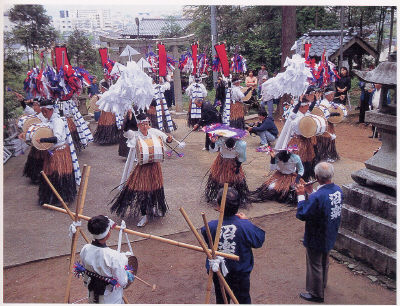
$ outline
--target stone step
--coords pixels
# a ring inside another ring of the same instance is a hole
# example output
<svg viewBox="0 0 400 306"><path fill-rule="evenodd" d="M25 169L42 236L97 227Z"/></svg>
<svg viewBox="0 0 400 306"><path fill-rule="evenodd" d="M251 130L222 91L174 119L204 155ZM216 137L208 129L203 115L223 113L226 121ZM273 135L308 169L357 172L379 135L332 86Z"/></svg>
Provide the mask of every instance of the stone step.
<svg viewBox="0 0 400 306"><path fill-rule="evenodd" d="M385 193L395 197L396 193L397 182L396 177L369 169L365 168L354 172L351 175L352 179L359 184L363 186L367 186L379 192Z"/></svg>
<svg viewBox="0 0 400 306"><path fill-rule="evenodd" d="M340 228L335 245L335 249L340 252L356 259L368 265L377 271L391 278L396 278L396 252L393 251L343 228Z"/></svg>
<svg viewBox="0 0 400 306"><path fill-rule="evenodd" d="M351 183L342 186L345 202L355 207L363 210L394 223L396 223L397 209L396 198L383 193L372 190L366 187L355 183Z"/></svg>
<svg viewBox="0 0 400 306"><path fill-rule="evenodd" d="M390 249L394 251L396 250L396 224L379 217L355 207L350 206L344 203L342 207L341 226L343 228L349 230L357 234L378 244Z"/></svg>

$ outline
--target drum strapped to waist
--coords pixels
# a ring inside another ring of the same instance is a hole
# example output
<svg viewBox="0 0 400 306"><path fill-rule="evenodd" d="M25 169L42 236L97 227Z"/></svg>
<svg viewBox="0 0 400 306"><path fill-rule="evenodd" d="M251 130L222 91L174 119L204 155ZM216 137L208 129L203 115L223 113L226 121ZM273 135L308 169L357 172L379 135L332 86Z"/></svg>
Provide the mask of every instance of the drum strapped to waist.
<svg viewBox="0 0 400 306"><path fill-rule="evenodd" d="M328 120L331 123L340 123L346 116L347 118L347 110L345 106L341 104L337 104L334 106L332 106L328 109L331 115L330 116ZM333 114L335 115L332 115Z"/></svg>
<svg viewBox="0 0 400 306"><path fill-rule="evenodd" d="M93 111L100 111L99 106L95 103L101 98L97 95L93 95L89 101L89 108Z"/></svg>
<svg viewBox="0 0 400 306"><path fill-rule="evenodd" d="M310 114L305 116L299 121L299 130L302 136L306 138L311 138L312 136L321 135L326 131L327 123L325 118L320 116L312 115L314 114Z"/></svg>
<svg viewBox="0 0 400 306"><path fill-rule="evenodd" d="M35 115L23 115L18 118L18 122L17 124L20 129L22 129L23 132L26 133L29 127L34 124L40 124L42 121Z"/></svg>
<svg viewBox="0 0 400 306"><path fill-rule="evenodd" d="M53 132L51 128L44 124L34 124L29 127L25 135L26 143L30 145L33 145L36 149L41 150L46 150L50 149L53 145L53 143L40 143L40 138L45 138L52 137L54 136Z"/></svg>
<svg viewBox="0 0 400 306"><path fill-rule="evenodd" d="M329 109L324 106L320 105L321 106L316 107L315 106L311 112L311 114L323 117L327 120L329 119L330 115Z"/></svg>
<svg viewBox="0 0 400 306"><path fill-rule="evenodd" d="M136 149L138 164L142 165L144 164L156 162L164 162L164 144L162 139L158 136L152 136L152 138L147 139L143 139L139 138L137 142Z"/></svg>
<svg viewBox="0 0 400 306"><path fill-rule="evenodd" d="M252 96L252 94L253 90L250 90L247 94L242 100L244 102L245 102L249 101ZM241 88L241 90L243 94L250 88L252 87L243 87L245 88Z"/></svg>

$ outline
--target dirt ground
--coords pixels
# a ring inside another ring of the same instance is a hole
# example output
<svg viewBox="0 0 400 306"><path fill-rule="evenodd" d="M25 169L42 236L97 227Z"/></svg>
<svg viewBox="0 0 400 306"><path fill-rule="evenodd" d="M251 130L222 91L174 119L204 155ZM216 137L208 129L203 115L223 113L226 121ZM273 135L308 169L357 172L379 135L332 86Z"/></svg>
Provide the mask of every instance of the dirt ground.
<svg viewBox="0 0 400 306"><path fill-rule="evenodd" d="M288 211L256 217L251 220L266 231L266 241L262 248L254 250L255 265L251 278L251 290L252 302L258 304L302 304L306 303L297 294L305 289L305 252L301 242L305 224L295 218L294 208ZM205 289L207 276L204 268L205 256L201 253L173 246L148 239L134 242L133 249L139 260L139 269L138 276L157 287L153 293L150 288L136 280L135 283L124 292L130 303L157 303L169 304L204 303ZM66 287L69 256L60 256L3 269L3 302L8 303L62 303ZM371 282L367 277L354 274L344 266L331 259L331 264L325 304L396 304L396 293ZM348 118L348 122L336 125L337 149L342 159L349 159L359 163L367 160L380 145L379 140L368 138L372 128L356 124L357 118ZM73 278L70 301L76 303L86 303L86 291L80 279ZM198 245L193 234L186 229L182 232L164 236L179 241ZM251 176L251 167L246 167L247 177ZM277 125L280 130L283 124L278 121ZM216 298L212 295L210 302L214 303ZM275 205L271 202L264 205ZM128 250L126 244L123 250ZM7 185L6 178L3 186Z"/></svg>

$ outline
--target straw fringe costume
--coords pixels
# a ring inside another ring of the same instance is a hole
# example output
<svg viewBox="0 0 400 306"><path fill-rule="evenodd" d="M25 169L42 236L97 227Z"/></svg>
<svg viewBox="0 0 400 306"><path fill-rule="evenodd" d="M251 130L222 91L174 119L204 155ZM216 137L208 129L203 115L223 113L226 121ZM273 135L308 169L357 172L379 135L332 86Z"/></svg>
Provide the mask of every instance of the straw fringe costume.
<svg viewBox="0 0 400 306"><path fill-rule="evenodd" d="M230 115L230 126L235 128L244 129L245 129L244 120L244 105L242 101L245 95L242 93L239 86L234 86L233 84L231 92Z"/></svg>
<svg viewBox="0 0 400 306"><path fill-rule="evenodd" d="M23 176L30 178L31 182L37 185L40 181L41 175L40 173L43 169L43 165L44 159L48 152L43 150L39 150L32 146L28 155L25 165L24 164ZM47 119L44 117L42 113L38 113L38 114L35 113L38 118L43 122L41 123L46 123Z"/></svg>
<svg viewBox="0 0 400 306"><path fill-rule="evenodd" d="M200 83L194 82L185 90L186 94L190 97L188 115L188 127L192 127L200 121L201 117L201 107L197 107L195 103L196 100L199 100L204 101L204 100L207 95L207 91L204 85Z"/></svg>
<svg viewBox="0 0 400 306"><path fill-rule="evenodd" d="M304 174L304 169L300 158L298 155L291 153L287 163L281 160L277 157L271 158L270 172L267 177L266 181L256 190L250 193L250 197L253 202L263 202L269 200L277 201L283 203L288 203L297 204L297 199L296 194L290 188L295 185L296 179ZM299 182L304 184L304 180L300 178Z"/></svg>
<svg viewBox="0 0 400 306"><path fill-rule="evenodd" d="M207 202L211 202L215 200L220 189L223 188L224 183L228 183L230 187L235 188L238 192L240 197L241 207L245 207L247 203L249 190L247 184L245 174L241 165L246 159L246 142L242 140L237 140L233 148L229 149L226 145L226 138L222 137L216 141L214 150L219 152L210 169L210 174L208 178L205 190L205 197Z"/></svg>
<svg viewBox="0 0 400 306"><path fill-rule="evenodd" d="M167 138L166 134L156 129L150 128L146 137L139 131L129 131L124 134L128 139L127 144L130 149L127 161L126 161L121 183L122 190L116 195L112 201L111 211L116 213L119 217L124 217L129 207L129 214L136 216L140 214L151 217L158 216L164 216L168 208L164 194L162 170L160 162L155 162L144 164L137 164L133 167L137 152L136 148L138 141L155 137L161 139L164 143Z"/></svg>
<svg viewBox="0 0 400 306"><path fill-rule="evenodd" d="M336 149L336 143L335 141L336 137L334 124L328 121L327 131L321 135L316 136L316 150L317 162L327 160L335 161L340 159ZM326 107L330 107L332 103L325 99L319 104Z"/></svg>
<svg viewBox="0 0 400 306"><path fill-rule="evenodd" d="M72 152L70 146L74 143L68 144L66 123L64 121L55 111L49 121L49 126L52 130L57 142L53 146L50 150L46 151L43 164L43 171L47 176L65 202L70 202L74 201L77 192L76 185L80 183L80 170L73 163L77 164L77 160L72 159L77 157L73 148ZM58 200L51 189L45 181L42 177L39 189L39 204L57 204Z"/></svg>
<svg viewBox="0 0 400 306"><path fill-rule="evenodd" d="M109 145L118 143L122 135L122 130L118 128L116 115L114 113L110 112L101 111L101 113L96 130L94 134L94 142L103 145Z"/></svg>

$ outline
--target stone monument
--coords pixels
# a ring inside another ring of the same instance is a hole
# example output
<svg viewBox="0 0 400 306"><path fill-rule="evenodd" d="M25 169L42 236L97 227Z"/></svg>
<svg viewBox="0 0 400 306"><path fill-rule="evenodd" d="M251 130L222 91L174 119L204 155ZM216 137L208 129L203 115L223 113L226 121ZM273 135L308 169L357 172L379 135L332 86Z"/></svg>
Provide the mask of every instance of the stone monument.
<svg viewBox="0 0 400 306"><path fill-rule="evenodd" d="M396 277L396 180L396 121L397 65L394 57L394 61L381 62L373 71L354 71L357 76L365 82L382 84L380 95L379 108L366 113L365 121L375 126L382 140L382 145L378 152L365 162L365 168L352 173L353 183L342 186L344 194L344 203L342 209L342 220L337 241L335 245L335 249L368 265L377 271L392 278ZM394 91L392 101L388 104L387 96L389 90Z"/></svg>

